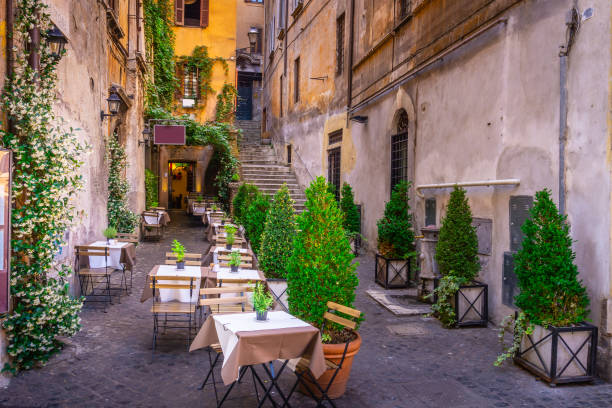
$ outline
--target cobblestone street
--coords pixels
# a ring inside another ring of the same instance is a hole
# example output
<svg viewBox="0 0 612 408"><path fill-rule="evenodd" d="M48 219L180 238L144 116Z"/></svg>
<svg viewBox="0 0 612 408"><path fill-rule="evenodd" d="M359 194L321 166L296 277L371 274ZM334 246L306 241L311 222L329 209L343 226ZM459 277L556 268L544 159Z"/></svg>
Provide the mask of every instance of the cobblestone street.
<svg viewBox="0 0 612 408"><path fill-rule="evenodd" d="M87 308L82 313L82 330L69 341L69 345L45 367L26 372L13 379L8 389L0 390L0 406L37 407L57 406L214 407L214 395L211 387L199 392L197 387L208 367L206 352L202 350L188 354L184 332L178 331L162 335L155 356L151 354L152 324L149 302L139 303L140 293L146 274L154 265L162 263L173 238L179 239L190 252L206 252L209 245L203 238L203 228L196 218L189 219L181 213L171 213L172 221L161 242L145 242L138 246L133 293L109 308L107 313ZM336 402L339 407L597 407L610 406L612 399L612 385L601 382L591 385L549 387L521 369L511 365L495 369L493 362L499 350L496 328L452 330L444 330L435 319L418 317L397 318L367 296L364 291L373 286L373 258L361 256L359 271L361 280L355 307L365 312L366 319L360 329L363 340L362 348L354 363L346 395ZM225 407L250 407L255 405L251 381L249 377L245 382L235 389ZM311 402L296 394L292 401L293 407L313 406ZM286 371L281 382L283 389L290 386L294 379L293 375Z"/></svg>

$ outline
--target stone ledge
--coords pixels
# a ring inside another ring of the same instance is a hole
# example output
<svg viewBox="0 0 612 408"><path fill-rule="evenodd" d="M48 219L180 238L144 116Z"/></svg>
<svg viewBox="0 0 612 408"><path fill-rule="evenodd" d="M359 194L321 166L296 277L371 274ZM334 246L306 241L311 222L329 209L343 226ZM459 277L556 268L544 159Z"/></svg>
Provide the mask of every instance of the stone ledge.
<svg viewBox="0 0 612 408"><path fill-rule="evenodd" d="M431 307L417 300L415 289L399 290L389 290L371 289L366 291L369 296L396 316L410 316L425 315L431 313Z"/></svg>

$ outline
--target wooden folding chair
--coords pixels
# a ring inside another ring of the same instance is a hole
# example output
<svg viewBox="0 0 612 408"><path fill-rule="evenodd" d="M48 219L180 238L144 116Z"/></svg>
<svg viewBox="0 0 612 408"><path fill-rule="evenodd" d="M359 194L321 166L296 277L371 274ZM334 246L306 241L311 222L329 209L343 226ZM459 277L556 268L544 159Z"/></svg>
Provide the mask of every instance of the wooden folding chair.
<svg viewBox="0 0 612 408"><path fill-rule="evenodd" d="M329 398L328 393L336 377L344 362L350 342L349 340L345 346L343 353L338 363L326 359L327 370L333 370L332 376L329 382L325 387L321 387L310 372L309 368L310 360L303 357L299 360L295 368L295 372L297 379L287 398L288 401L300 382L302 382L306 390L317 403L317 407L324 407L324 403L328 402L332 407L336 408L335 402ZM327 302L328 311L324 313L324 321L320 331L323 332L326 324L337 324L350 331L354 332L358 321L361 317L362 313L358 310L332 302ZM314 384L321 396L316 396L308 386ZM306 374L309 378L308 384L304 382L303 378ZM349 318L336 314L339 313Z"/></svg>
<svg viewBox="0 0 612 408"><path fill-rule="evenodd" d="M193 295L197 289L195 286L197 278L186 276L150 276L151 281L150 286L153 292L153 304L151 310L154 318L153 337L153 352L155 352L157 338L160 327L163 327L164 332L168 329L188 329L187 344L189 348L192 331L196 330L196 316L195 316L197 301ZM189 291L189 302L172 301L166 302L161 302L161 293L157 294L159 290L165 289L184 290ZM168 322L173 323L188 323L188 326L172 325L168 325ZM165 318L161 325L159 317L162 313ZM174 319L174 317L183 317L182 319ZM167 316L171 316L170 321Z"/></svg>
<svg viewBox="0 0 612 408"><path fill-rule="evenodd" d="M111 278L112 274L115 270L115 268L108 266L109 248L96 246L75 246L75 269L79 278L80 292L85 298L85 302L92 303L104 302L104 311L105 313L107 304L112 304L111 285ZM104 257L104 267L96 268L86 267L88 268L82 268L83 257L94 257ZM96 289L99 284L103 284L104 288L96 294ZM88 291L91 286L91 292ZM100 301L95 299L101 298Z"/></svg>
<svg viewBox="0 0 612 408"><path fill-rule="evenodd" d="M117 241L122 242L127 242L134 243L136 246L139 242L138 237L138 234L118 233L116 237Z"/></svg>
<svg viewBox="0 0 612 408"><path fill-rule="evenodd" d="M229 250L225 251L223 250L218 253L218 262L221 267L229 267L229 261L231 260L231 256L226 252L232 252ZM240 268L253 269L253 257L248 254L241 254L241 261Z"/></svg>
<svg viewBox="0 0 612 408"><path fill-rule="evenodd" d="M190 266L201 266L202 262L202 254L194 253L185 253L184 262L185 260L185 265ZM175 265L177 259L175 254L171 252L166 252L166 259L165 264L170 265Z"/></svg>
<svg viewBox="0 0 612 408"><path fill-rule="evenodd" d="M163 225L159 221L159 213L156 211L146 211L142 213L141 220L141 235L143 238L154 237L158 239L163 238ZM154 219L156 223L150 222L152 223L147 222L147 216L150 220Z"/></svg>

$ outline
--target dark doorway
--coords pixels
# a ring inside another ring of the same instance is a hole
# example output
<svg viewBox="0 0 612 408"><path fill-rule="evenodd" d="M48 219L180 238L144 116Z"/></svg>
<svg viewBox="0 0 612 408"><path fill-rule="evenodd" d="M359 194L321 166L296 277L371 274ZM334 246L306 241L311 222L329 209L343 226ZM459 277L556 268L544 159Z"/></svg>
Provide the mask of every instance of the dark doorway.
<svg viewBox="0 0 612 408"><path fill-rule="evenodd" d="M236 118L239 120L252 120L253 98L253 83L254 77L249 73L240 73L239 71L237 86L238 98L236 112Z"/></svg>
<svg viewBox="0 0 612 408"><path fill-rule="evenodd" d="M168 198L169 208L174 209L185 209L187 204L187 198L190 192L194 192L194 177L195 163L193 162L179 161L169 161L168 164L169 185Z"/></svg>

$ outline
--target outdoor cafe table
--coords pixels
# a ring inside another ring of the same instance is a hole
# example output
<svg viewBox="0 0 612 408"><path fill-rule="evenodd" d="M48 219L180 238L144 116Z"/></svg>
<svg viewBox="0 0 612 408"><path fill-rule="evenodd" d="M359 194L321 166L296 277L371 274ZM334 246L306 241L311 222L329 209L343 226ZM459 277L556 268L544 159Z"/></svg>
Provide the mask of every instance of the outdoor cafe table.
<svg viewBox="0 0 612 408"><path fill-rule="evenodd" d="M219 258L219 253L224 253L228 254L234 251L239 251L241 255L245 255L248 254L248 250L244 248L234 248L234 246L231 250L227 249L224 245L223 247L217 246L214 251L213 254L213 261L214 265L219 263L218 256Z"/></svg>
<svg viewBox="0 0 612 408"><path fill-rule="evenodd" d="M109 244L105 241L97 241L90 244L88 246L101 247L109 247L109 255L105 262L105 256L88 256L89 268L98 268L111 267L117 269L122 269L125 265L125 269L132 270L136 260L135 244L128 242L119 242L114 239L112 244Z"/></svg>
<svg viewBox="0 0 612 408"><path fill-rule="evenodd" d="M308 356L310 360L309 368L315 378L319 378L326 370L326 365L319 330L311 325L283 311L270 311L266 321L256 321L256 313L214 314L209 316L195 338L190 347L190 352L215 344L220 344L224 358L221 370L221 375L225 385L233 385L225 392L227 397L239 375L240 367L253 366L261 363L270 377L271 382L260 404L264 402L274 386L282 394L276 383L276 378L280 375L287 364L288 360ZM286 360L275 376L265 364L278 359Z"/></svg>
<svg viewBox="0 0 612 408"><path fill-rule="evenodd" d="M216 280L216 282L230 282L233 280L241 280L264 281L265 279L261 271L253 269L247 269L239 268L237 272L231 272L231 268L227 267L221 267L217 264L215 264L212 270L212 273L209 274L210 278Z"/></svg>
<svg viewBox="0 0 612 408"><path fill-rule="evenodd" d="M145 280L140 302L144 302L153 297L152 287L150 287L151 281L151 276L156 276L161 268L162 274L161 276L167 276L167 271L170 269L176 271L176 265L157 265L152 268ZM196 271L199 267L200 277L200 286L196 288L196 293L199 293L200 287L212 287L216 286L216 273L212 273L209 267L185 266L185 270Z"/></svg>
<svg viewBox="0 0 612 408"><path fill-rule="evenodd" d="M160 224L164 226L168 224L170 222L170 218L167 212L162 210L151 210L158 213L158 215L157 220L155 217L151 216L146 216L145 215L144 220L146 224Z"/></svg>

